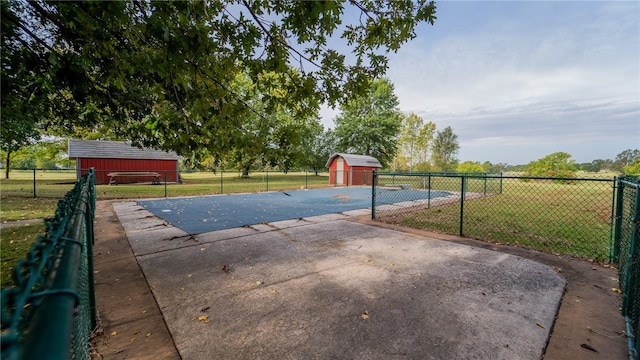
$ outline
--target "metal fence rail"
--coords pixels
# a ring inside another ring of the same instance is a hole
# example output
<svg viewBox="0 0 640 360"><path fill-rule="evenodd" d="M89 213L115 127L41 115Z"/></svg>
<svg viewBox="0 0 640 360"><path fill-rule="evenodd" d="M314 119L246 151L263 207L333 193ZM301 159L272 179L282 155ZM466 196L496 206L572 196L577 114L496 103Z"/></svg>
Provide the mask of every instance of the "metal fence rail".
<svg viewBox="0 0 640 360"><path fill-rule="evenodd" d="M94 170L97 188L96 192L99 199L129 198L144 198L222 194L246 192L276 191L290 189L329 187L329 173L309 170L290 171L286 173L279 171L251 171L246 177L242 177L242 171L180 171L154 170L144 171L145 175L135 176L131 172L125 177L114 177L114 182L109 185L111 179L108 175L119 170ZM69 186L77 181L77 170L12 169L10 179L0 179L3 196L16 197L51 198L61 198L68 190ZM158 177L150 177L148 173L157 173ZM89 169L79 169L83 175Z"/></svg>
<svg viewBox="0 0 640 360"><path fill-rule="evenodd" d="M93 224L95 205L94 176L92 171L80 179L59 203L54 217L45 219L47 229L46 234L39 236L36 242L31 248L26 259L19 262L14 270L16 287L2 290L1 299L2 321L1 354L3 359L90 359L89 346L90 330L96 326L95 300L92 262Z"/></svg>
<svg viewBox="0 0 640 360"><path fill-rule="evenodd" d="M640 342L640 179L628 176L619 178L617 182L614 235L613 241L614 245L614 263L618 264L620 287L623 293L622 314L626 319L629 348L629 358L633 360L639 358Z"/></svg>

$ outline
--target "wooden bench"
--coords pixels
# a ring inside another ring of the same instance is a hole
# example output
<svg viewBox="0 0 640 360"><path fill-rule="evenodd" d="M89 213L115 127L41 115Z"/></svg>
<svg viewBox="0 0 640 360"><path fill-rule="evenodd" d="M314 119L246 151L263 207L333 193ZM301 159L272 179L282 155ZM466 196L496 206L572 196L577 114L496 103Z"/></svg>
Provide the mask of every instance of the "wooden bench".
<svg viewBox="0 0 640 360"><path fill-rule="evenodd" d="M152 177L152 184L156 185L160 185L160 174L156 172L132 171L133 172L112 172L107 174L110 178L109 185L117 184L116 178L121 177Z"/></svg>

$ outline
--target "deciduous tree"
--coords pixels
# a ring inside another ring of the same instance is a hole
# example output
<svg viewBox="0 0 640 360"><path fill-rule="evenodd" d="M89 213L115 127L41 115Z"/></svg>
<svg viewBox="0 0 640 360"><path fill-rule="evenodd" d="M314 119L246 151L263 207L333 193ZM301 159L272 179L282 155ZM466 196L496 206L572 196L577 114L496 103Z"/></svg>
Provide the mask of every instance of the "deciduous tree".
<svg viewBox="0 0 640 360"><path fill-rule="evenodd" d="M438 132L433 143L433 154L432 156L436 170L441 171L455 171L458 163L457 156L459 148L459 144L457 140L457 135L453 132L452 128L449 126Z"/></svg>
<svg viewBox="0 0 640 360"><path fill-rule="evenodd" d="M5 179L9 179L9 171L13 154L23 148L36 142L40 137L37 120L45 115L45 109L43 105L46 95L42 90L43 80L43 75L38 72L38 65L41 60L37 53L29 51L31 47L38 48L38 44L30 45L21 41L19 37L19 28L5 20L5 14L10 12L9 3L3 1L1 5L2 9L1 34L1 94L0 98L2 118L0 122L0 148L3 152L4 157Z"/></svg>
<svg viewBox="0 0 640 360"><path fill-rule="evenodd" d="M44 125L72 131L76 126L89 127L97 122L108 123L122 138L131 140L135 145L173 150L189 158L200 156L223 156L231 147L247 139L237 129L242 127L247 109L267 117L283 104L295 118L306 118L315 112L321 102L340 103L367 92L370 79L383 75L387 67L387 53L395 51L415 36L415 27L422 22L434 24L436 5L426 0L406 1L245 1L205 1L57 2L8 0L2 2L3 35L21 46L18 56L38 60L22 67L31 68L44 83L48 95L37 101L51 113ZM231 83L239 73L246 73L258 86L268 90L274 77L287 96L280 96L271 91L264 91L261 100L264 109L256 109L250 100L233 89ZM16 77L20 67L3 68L9 77ZM346 43L344 47L330 45L332 38ZM345 17L348 11L355 12L356 16ZM5 24L13 30L5 32Z"/></svg>
<svg viewBox="0 0 640 360"><path fill-rule="evenodd" d="M304 168L313 170L317 177L319 171L327 170L325 166L327 161L337 147L336 142L335 132L330 129L324 130L322 126L318 121L310 122L302 133L300 151L300 166Z"/></svg>
<svg viewBox="0 0 640 360"><path fill-rule="evenodd" d="M429 158L429 151L433 141L436 125L432 122L425 123L421 117L412 113L403 120L401 134L399 140L399 145L401 150L407 157L409 170L413 171L414 165L417 164L427 162Z"/></svg>
<svg viewBox="0 0 640 360"><path fill-rule="evenodd" d="M344 152L367 155L375 157L380 161L383 167L390 163L397 150L397 141L399 134L403 115L398 108L399 102L394 92L394 86L389 80L379 79L370 83L369 91L363 95L352 98L340 107L341 112L335 120L336 126L335 130L338 141L339 149Z"/></svg>
<svg viewBox="0 0 640 360"><path fill-rule="evenodd" d="M458 172L469 173L476 173L485 172L485 167L484 169L483 165L478 162L469 161L465 161L457 165L456 171Z"/></svg>
<svg viewBox="0 0 640 360"><path fill-rule="evenodd" d="M571 155L565 152L555 152L537 160L529 163L525 168L525 175L528 176L553 177L565 177L569 178L574 177L577 172L577 168L574 160L573 160Z"/></svg>
<svg viewBox="0 0 640 360"><path fill-rule="evenodd" d="M640 176L640 157L636 159L634 163L624 166L623 170L626 175L636 175Z"/></svg>
<svg viewBox="0 0 640 360"><path fill-rule="evenodd" d="M14 153L12 163L14 168L27 168L50 169L56 169L60 167L65 167L70 164L67 156L67 141L60 139L47 139L25 147Z"/></svg>
<svg viewBox="0 0 640 360"><path fill-rule="evenodd" d="M623 151L617 155L613 164L613 170L618 171L623 171L624 167L633 164L636 160L640 158L640 150L636 149L628 149Z"/></svg>
<svg viewBox="0 0 640 360"><path fill-rule="evenodd" d="M247 74L239 74L231 85L234 90L248 100L251 104L251 109L246 108L241 112L243 121L233 130L237 132L234 136L235 140L226 155L234 165L242 169L242 176L248 176L251 166L257 162L277 167L286 172L296 163L303 134L313 122L317 122L318 115L312 113L309 118L301 118L294 115L295 111L290 108L288 102L283 102L280 106L270 107L265 104L263 99L267 97L286 97L286 92L282 89L287 88L285 84L278 86L279 78L272 73L266 73L260 76L272 77L271 85L267 88L260 86L260 82L254 82Z"/></svg>
<svg viewBox="0 0 640 360"><path fill-rule="evenodd" d="M482 165L484 169L485 172L497 173L505 171L508 165L505 163L500 163L494 164L489 161L485 161Z"/></svg>

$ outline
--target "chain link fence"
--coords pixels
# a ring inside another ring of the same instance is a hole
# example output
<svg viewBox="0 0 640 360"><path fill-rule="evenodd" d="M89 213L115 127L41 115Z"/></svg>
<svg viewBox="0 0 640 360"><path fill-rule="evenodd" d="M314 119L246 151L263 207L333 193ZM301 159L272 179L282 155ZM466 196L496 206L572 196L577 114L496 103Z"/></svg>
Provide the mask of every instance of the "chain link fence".
<svg viewBox="0 0 640 360"><path fill-rule="evenodd" d="M143 198L208 195L248 192L277 191L295 189L306 189L333 186L329 184L329 173L307 170L291 171L286 173L277 171L253 171L244 177L240 170L228 171L175 171L159 170L139 171L95 170L96 184L96 196L100 199ZM70 185L77 182L77 170L11 169L10 179L0 179L3 196L42 198L59 198L64 196ZM89 169L81 169L80 174L86 174Z"/></svg>
<svg viewBox="0 0 640 360"><path fill-rule="evenodd" d="M617 264L619 272L620 288L623 294L622 313L626 320L630 360L638 359L640 344L640 179L627 176L613 179L593 178L549 178L499 175L495 174L448 174L444 173L414 174L380 173L374 175L373 183L372 218L380 221L495 242L515 245ZM422 192L425 196L418 196L415 192Z"/></svg>
<svg viewBox="0 0 640 360"><path fill-rule="evenodd" d="M78 180L74 188L65 195L64 199L59 201L55 216L44 220L47 230L44 235L40 235L25 259L18 262L14 270L15 287L2 290L1 299L2 324L1 353L3 359L90 359L89 348L90 330L96 326L96 315L92 253L95 200L93 171Z"/></svg>
<svg viewBox="0 0 640 360"><path fill-rule="evenodd" d="M245 179L237 172L175 174L174 184L186 184L187 188L174 193L220 193L334 186L372 185L372 217L380 221L452 234L614 263L618 266L623 297L622 312L627 321L630 359L637 359L640 346L640 212L639 180L629 177L616 179L588 178L543 178L484 173L377 173L363 170L362 174L324 174L319 177L309 172L291 174L255 172ZM77 181L74 188L59 203L55 217L46 220L47 233L39 237L26 258L15 267L16 288L2 290L2 358L10 359L31 358L89 358L89 335L96 322L92 261L93 219L95 204L94 172L90 171ZM167 196L169 183L167 174L160 174L160 184L139 184L101 185L104 198L123 197L146 197L142 188ZM37 180L37 171L31 170L22 184L32 182L35 197L38 181L50 181L51 175L43 175L47 180ZM75 180L75 173L56 172L60 186ZM118 189L118 195L108 194L106 189Z"/></svg>
<svg viewBox="0 0 640 360"><path fill-rule="evenodd" d="M629 345L629 359L638 359L640 347L640 179L628 176L618 178L616 195L614 235L613 239L614 247L613 263L618 264L620 285L623 294L622 313L626 320Z"/></svg>
<svg viewBox="0 0 640 360"><path fill-rule="evenodd" d="M607 262L610 256L610 228L612 209L612 193L613 179L568 179L503 176L499 174L395 174L377 173L376 193L392 187L398 188L393 199L387 196L387 203L375 202L374 215L377 220L467 237L534 248ZM427 192L444 191L449 195L423 201L412 201L404 196L410 194L409 189Z"/></svg>

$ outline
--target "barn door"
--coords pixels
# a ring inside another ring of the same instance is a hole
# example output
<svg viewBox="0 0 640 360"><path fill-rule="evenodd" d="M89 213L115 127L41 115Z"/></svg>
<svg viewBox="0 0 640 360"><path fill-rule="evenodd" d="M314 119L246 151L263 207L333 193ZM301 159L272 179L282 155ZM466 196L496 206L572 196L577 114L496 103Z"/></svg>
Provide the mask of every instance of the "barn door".
<svg viewBox="0 0 640 360"><path fill-rule="evenodd" d="M340 157L340 158L337 159L336 168L336 184L339 185L343 185L344 183L344 159Z"/></svg>

